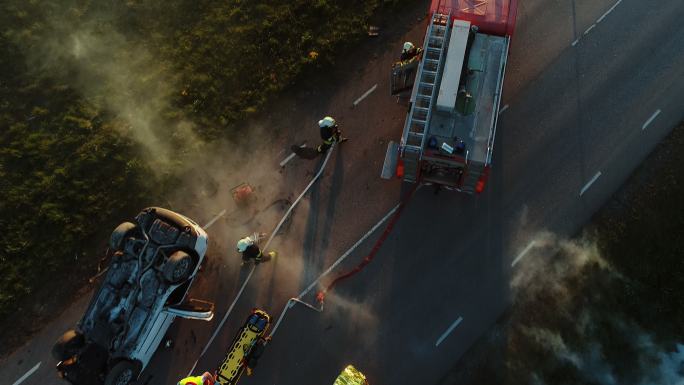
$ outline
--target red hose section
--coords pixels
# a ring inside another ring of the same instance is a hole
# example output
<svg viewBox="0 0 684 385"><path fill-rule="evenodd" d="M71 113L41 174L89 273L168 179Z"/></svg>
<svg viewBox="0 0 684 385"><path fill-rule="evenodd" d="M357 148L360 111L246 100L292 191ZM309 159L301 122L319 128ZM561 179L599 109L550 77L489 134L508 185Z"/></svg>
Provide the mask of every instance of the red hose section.
<svg viewBox="0 0 684 385"><path fill-rule="evenodd" d="M362 270L372 261L391 232L393 230L394 226L400 217L403 209L414 194L417 188L418 184L416 182L406 197L400 204L397 210L387 225L381 236L376 241L372 249L357 266L350 271L341 274L332 281L324 290L317 293L316 298L319 302L323 302L327 293L332 290L337 283L354 275Z"/></svg>

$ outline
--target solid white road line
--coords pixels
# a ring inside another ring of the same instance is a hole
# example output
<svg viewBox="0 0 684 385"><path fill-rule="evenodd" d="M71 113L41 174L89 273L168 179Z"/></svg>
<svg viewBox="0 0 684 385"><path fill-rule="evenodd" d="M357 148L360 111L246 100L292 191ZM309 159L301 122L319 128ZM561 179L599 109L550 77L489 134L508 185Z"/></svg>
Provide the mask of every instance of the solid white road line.
<svg viewBox="0 0 684 385"><path fill-rule="evenodd" d="M373 92L377 88L377 84L376 84L372 87L357 99L353 102L353 106L355 107L356 106L364 99Z"/></svg>
<svg viewBox="0 0 684 385"><path fill-rule="evenodd" d="M592 29L596 27L596 24L592 24L588 29L584 31L583 35L587 35Z"/></svg>
<svg viewBox="0 0 684 385"><path fill-rule="evenodd" d="M226 312L223 318L217 327L195 362L192 367L188 373L188 376L192 375L192 374L196 367L200 358L204 355L208 348L221 330L227 319L237 302L245 288L255 270L256 266L253 264L249 273L234 300Z"/></svg>
<svg viewBox="0 0 684 385"><path fill-rule="evenodd" d="M13 385L19 385L36 371L37 371L41 364L41 362L38 363L26 373L12 384Z"/></svg>
<svg viewBox="0 0 684 385"><path fill-rule="evenodd" d="M597 21L597 23L599 23L619 5L622 1L623 0L618 0L615 4L600 17Z"/></svg>
<svg viewBox="0 0 684 385"><path fill-rule="evenodd" d="M599 172L596 173L592 178L581 190L579 195L582 196L590 187L602 174L600 170Z"/></svg>
<svg viewBox="0 0 684 385"><path fill-rule="evenodd" d="M338 265L351 254L354 250L383 224L390 216L394 214L399 207L400 204L397 204L378 222L366 233L340 257L324 272L313 282L303 291L299 294L298 299L305 295L317 285L320 280L328 274Z"/></svg>
<svg viewBox="0 0 684 385"><path fill-rule="evenodd" d="M462 322L463 318L459 317L442 335L437 341L435 344L435 347L439 346L454 329Z"/></svg>
<svg viewBox="0 0 684 385"><path fill-rule="evenodd" d="M642 125L642 130L644 130L646 129L648 125L650 125L653 121L661 112L661 111L659 108L658 110L654 112L652 116Z"/></svg>
<svg viewBox="0 0 684 385"><path fill-rule="evenodd" d="M277 331L289 308L293 307L296 302L300 302L299 300L301 298L317 286L321 279L331 272L335 267L345 259L364 241L386 221L394 214L401 204L397 204L378 222L340 257L324 272L296 297L295 301L289 300L274 326L272 328L269 336L273 336ZM307 306L311 307L311 306L303 302L301 302Z"/></svg>
<svg viewBox="0 0 684 385"><path fill-rule="evenodd" d="M325 159L318 172L295 201L294 201L281 220L277 225L264 245L262 250L266 250L280 229L285 220L290 214L294 208L311 187L322 174L335 147L334 143L333 146L329 149ZM249 273L235 298L224 315L224 316L200 354L188 373L189 377L195 369L199 360L205 353L217 335L221 330L227 319L251 278L257 266L253 264Z"/></svg>
<svg viewBox="0 0 684 385"><path fill-rule="evenodd" d="M284 223L290 214L300 201L322 174L329 160L332 153L335 148L335 144L334 142L327 152L326 156L316 175L312 179L302 192L291 205L281 219L263 246L263 250L267 250L269 245L280 230L281 227Z"/></svg>
<svg viewBox="0 0 684 385"><path fill-rule="evenodd" d="M572 42L572 46L576 46L578 44L579 40L580 39L576 39L576 40Z"/></svg>
<svg viewBox="0 0 684 385"><path fill-rule="evenodd" d="M507 104L505 105L500 109L498 114L500 115L501 114L509 108L509 105Z"/></svg>
<svg viewBox="0 0 684 385"><path fill-rule="evenodd" d="M290 160L296 156L297 155L293 152L286 158L282 161L280 163L280 167L284 167ZM304 144L300 145L300 149L301 148L307 147L306 146L305 142Z"/></svg>
<svg viewBox="0 0 684 385"><path fill-rule="evenodd" d="M226 213L226 209L223 209L222 211L213 218L204 226L203 227L205 230L209 228L211 226L222 216Z"/></svg>
<svg viewBox="0 0 684 385"><path fill-rule="evenodd" d="M536 241L532 240L528 245L514 260L511 264L511 267L513 267L535 246L536 242Z"/></svg>

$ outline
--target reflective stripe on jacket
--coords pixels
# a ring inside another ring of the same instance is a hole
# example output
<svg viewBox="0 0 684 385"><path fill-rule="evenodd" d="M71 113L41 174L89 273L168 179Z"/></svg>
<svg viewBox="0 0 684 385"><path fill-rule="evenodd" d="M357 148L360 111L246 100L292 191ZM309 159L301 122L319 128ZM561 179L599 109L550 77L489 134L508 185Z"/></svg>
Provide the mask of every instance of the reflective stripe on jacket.
<svg viewBox="0 0 684 385"><path fill-rule="evenodd" d="M193 377L188 377L178 382L178 385L203 385L203 383L202 376L191 376Z"/></svg>

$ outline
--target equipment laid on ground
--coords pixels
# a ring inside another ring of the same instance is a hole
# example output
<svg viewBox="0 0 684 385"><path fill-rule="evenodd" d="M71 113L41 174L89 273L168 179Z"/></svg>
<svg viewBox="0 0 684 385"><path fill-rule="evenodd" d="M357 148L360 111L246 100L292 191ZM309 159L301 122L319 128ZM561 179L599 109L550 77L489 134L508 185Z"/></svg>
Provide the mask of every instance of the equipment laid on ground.
<svg viewBox="0 0 684 385"><path fill-rule="evenodd" d="M423 54L417 69L410 99L410 105L400 143L390 142L381 177L388 179L395 175L413 183L435 184L466 193L481 192L484 188L489 173L508 52L516 18L517 0L432 0L429 21L423 45ZM392 85L393 90L401 87Z"/></svg>
<svg viewBox="0 0 684 385"><path fill-rule="evenodd" d="M216 383L222 385L232 385L236 384L244 371L247 370L249 375L251 371L257 364L259 359L265 348L265 342L268 340L263 337L270 326L271 318L265 311L258 309L254 309L248 318L245 324L239 331L232 343L223 361L220 365L216 373Z"/></svg>
<svg viewBox="0 0 684 385"><path fill-rule="evenodd" d="M187 301L186 296L205 256L208 238L206 232L191 219L166 209L152 207L143 210L135 217L135 223L123 222L112 233L109 246L113 254L110 266L99 288L94 294L88 307L75 329L67 331L54 345L52 353L57 362L58 375L75 385L126 385L136 380L141 372L148 364L176 316L209 321L213 318L213 304L201 301Z"/></svg>
<svg viewBox="0 0 684 385"><path fill-rule="evenodd" d="M332 385L369 385L368 381L367 381L365 376L352 365L348 365L340 374Z"/></svg>
<svg viewBox="0 0 684 385"><path fill-rule="evenodd" d="M234 187L230 190L232 196L238 207L244 207L248 205L252 201L254 189L253 190L252 186L246 183L242 183L239 185Z"/></svg>

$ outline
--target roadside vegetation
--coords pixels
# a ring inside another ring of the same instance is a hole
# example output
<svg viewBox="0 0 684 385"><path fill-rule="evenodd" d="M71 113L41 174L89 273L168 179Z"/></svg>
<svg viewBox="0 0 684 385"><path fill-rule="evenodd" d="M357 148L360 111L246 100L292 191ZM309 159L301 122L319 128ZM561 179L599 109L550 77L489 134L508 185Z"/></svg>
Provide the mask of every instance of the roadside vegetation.
<svg viewBox="0 0 684 385"><path fill-rule="evenodd" d="M4 353L65 304L93 273L105 249L110 230L127 215L153 203L168 190L173 177L172 166L182 161L183 154L217 138L237 139L247 134L244 121L308 71L318 71L334 63L335 57L349 49L365 34L367 21L378 8L401 1L364 0L338 1L279 0L202 2L183 0L170 4L165 1L36 1L8 0L0 5L0 335ZM12 314L22 314L23 335L8 325L16 322Z"/></svg>
<svg viewBox="0 0 684 385"><path fill-rule="evenodd" d="M684 123L665 140L635 172L630 179L594 217L578 240L555 240L555 253L540 253L520 267L528 276L514 283L514 304L487 336L481 338L444 379L440 384L594 384L677 385L684 384L684 277L684 143Z"/></svg>

